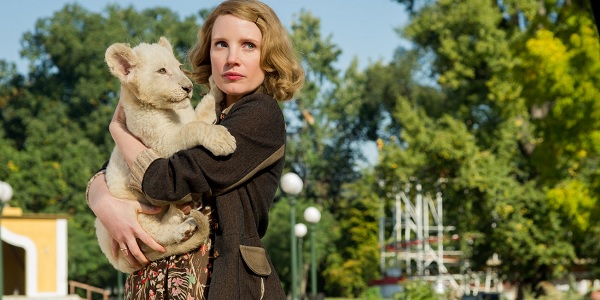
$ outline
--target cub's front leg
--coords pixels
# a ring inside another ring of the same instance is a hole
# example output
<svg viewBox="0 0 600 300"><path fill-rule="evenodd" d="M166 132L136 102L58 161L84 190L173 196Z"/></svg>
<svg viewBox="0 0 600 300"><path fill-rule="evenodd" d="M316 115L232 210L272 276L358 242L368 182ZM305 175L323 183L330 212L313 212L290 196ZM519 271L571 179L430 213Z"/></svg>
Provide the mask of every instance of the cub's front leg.
<svg viewBox="0 0 600 300"><path fill-rule="evenodd" d="M186 149L194 147L199 145L204 147L215 155L220 156L228 155L234 152L236 148L236 143L235 139L225 126L219 125L208 124L196 121L184 125L184 127L179 132L181 139L186 145L184 145Z"/></svg>
<svg viewBox="0 0 600 300"><path fill-rule="evenodd" d="M216 115L221 113L221 109L220 105L224 98L223 93L216 85L211 75L209 78L210 90L197 105L195 109L196 117L196 122L185 125L181 132L183 139L189 144L187 148L199 145L203 146L215 155L219 156L231 154L235 150L236 146L235 139L225 127L213 124L216 120ZM206 126L199 125L198 122L204 122ZM190 145L196 143L198 145Z"/></svg>
<svg viewBox="0 0 600 300"><path fill-rule="evenodd" d="M189 149L198 146L203 146L212 153L217 156L221 156L228 155L234 152L236 148L236 140L224 126L214 124L216 120L216 114L221 111L218 108L223 99L223 94L218 88L210 76L209 80L211 88L208 94L204 96L195 109L196 121L185 124L173 134L164 136L165 141L164 145L169 145L174 152L183 149Z"/></svg>
<svg viewBox="0 0 600 300"><path fill-rule="evenodd" d="M224 98L223 92L219 90L211 75L209 78L210 89L209 92L205 95L197 105L195 109L196 119L198 121L210 124L214 124L216 120L217 115L221 113L221 103Z"/></svg>

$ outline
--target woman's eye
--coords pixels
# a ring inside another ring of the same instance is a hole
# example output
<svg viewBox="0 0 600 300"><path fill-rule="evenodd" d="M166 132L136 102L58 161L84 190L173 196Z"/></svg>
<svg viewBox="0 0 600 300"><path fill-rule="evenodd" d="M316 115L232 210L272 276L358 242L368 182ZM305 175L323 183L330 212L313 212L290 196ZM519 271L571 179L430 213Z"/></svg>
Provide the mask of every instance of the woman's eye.
<svg viewBox="0 0 600 300"><path fill-rule="evenodd" d="M167 72L168 71L164 68L162 68L157 71L159 74L166 74Z"/></svg>
<svg viewBox="0 0 600 300"><path fill-rule="evenodd" d="M245 43L244 46L245 48L250 49L255 49L257 48L255 44L251 43Z"/></svg>
<svg viewBox="0 0 600 300"><path fill-rule="evenodd" d="M225 48L227 47L227 44L225 42L221 41L217 42L215 44L216 47Z"/></svg>

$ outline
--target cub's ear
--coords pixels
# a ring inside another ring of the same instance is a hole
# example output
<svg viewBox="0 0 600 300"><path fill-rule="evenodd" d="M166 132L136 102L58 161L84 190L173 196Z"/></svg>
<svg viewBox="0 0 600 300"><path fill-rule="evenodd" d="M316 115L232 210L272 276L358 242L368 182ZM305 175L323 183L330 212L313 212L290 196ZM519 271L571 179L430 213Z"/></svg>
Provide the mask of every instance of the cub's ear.
<svg viewBox="0 0 600 300"><path fill-rule="evenodd" d="M159 42L160 45L166 48L172 53L173 53L173 49L171 43L164 37L160 37Z"/></svg>
<svg viewBox="0 0 600 300"><path fill-rule="evenodd" d="M110 46L106 51L105 56L105 60L109 68L111 73L122 81L126 81L132 77L132 73L135 67L138 63L138 57L130 46L129 44L121 43L117 43Z"/></svg>

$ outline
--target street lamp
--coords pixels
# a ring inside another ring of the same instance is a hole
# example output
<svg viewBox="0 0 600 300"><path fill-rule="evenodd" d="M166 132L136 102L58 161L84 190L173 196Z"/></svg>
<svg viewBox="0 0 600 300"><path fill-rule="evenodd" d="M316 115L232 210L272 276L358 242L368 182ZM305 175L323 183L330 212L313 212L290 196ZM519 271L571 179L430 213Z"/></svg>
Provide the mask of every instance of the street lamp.
<svg viewBox="0 0 600 300"><path fill-rule="evenodd" d="M316 224L320 221L321 215L320 211L316 207L310 206L304 210L304 216L305 220L309 223L311 234L311 286L312 296L315 300L317 296L316 269L316 261L315 238L315 228Z"/></svg>
<svg viewBox="0 0 600 300"><path fill-rule="evenodd" d="M6 182L0 181L0 220L2 216L2 210L5 204L11 199L13 194L13 190L11 186ZM0 300L4 294L3 289L4 285L3 274L3 254L2 252L3 248L3 244L1 230L1 223L0 226Z"/></svg>
<svg viewBox="0 0 600 300"><path fill-rule="evenodd" d="M302 223L299 223L294 226L294 229L295 235L298 239L298 268L300 276L299 276L298 280L298 284L299 294L302 295L303 267L303 238L306 234L308 230L306 225ZM302 297L299 298L302 299Z"/></svg>
<svg viewBox="0 0 600 300"><path fill-rule="evenodd" d="M297 281L296 277L297 273L296 266L297 263L296 254L297 249L294 228L296 221L295 213L296 197L302 190L303 186L303 182L301 178L296 174L291 172L284 174L281 178L281 189L286 193L292 195L289 198L290 208L290 212L291 232L290 236L291 264L291 299L294 300L296 299L296 285Z"/></svg>
<svg viewBox="0 0 600 300"><path fill-rule="evenodd" d="M489 292L492 284L495 284L496 289L497 293L501 291L501 285L498 281L498 272L497 267L503 262L499 258L497 253L493 253L492 257L488 258L486 262L487 269L486 274L485 286L486 292Z"/></svg>

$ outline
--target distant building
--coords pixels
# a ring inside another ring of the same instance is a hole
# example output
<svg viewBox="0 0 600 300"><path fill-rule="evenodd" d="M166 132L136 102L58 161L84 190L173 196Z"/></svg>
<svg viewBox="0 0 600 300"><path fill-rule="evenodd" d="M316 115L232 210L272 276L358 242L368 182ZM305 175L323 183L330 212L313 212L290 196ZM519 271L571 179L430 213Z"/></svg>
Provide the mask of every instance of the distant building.
<svg viewBox="0 0 600 300"><path fill-rule="evenodd" d="M20 295L30 297L63 297L68 295L67 256L67 217L63 215L31 214L24 214L20 208L10 207L4 207L0 223L0 232L2 243L2 259L4 290L4 295Z"/></svg>

